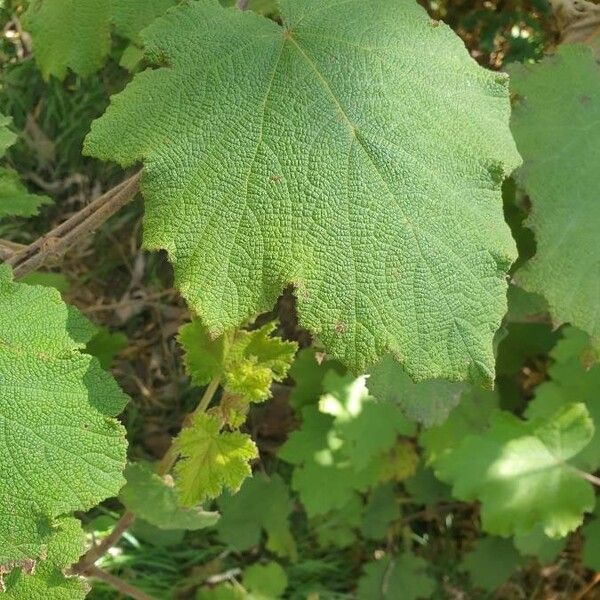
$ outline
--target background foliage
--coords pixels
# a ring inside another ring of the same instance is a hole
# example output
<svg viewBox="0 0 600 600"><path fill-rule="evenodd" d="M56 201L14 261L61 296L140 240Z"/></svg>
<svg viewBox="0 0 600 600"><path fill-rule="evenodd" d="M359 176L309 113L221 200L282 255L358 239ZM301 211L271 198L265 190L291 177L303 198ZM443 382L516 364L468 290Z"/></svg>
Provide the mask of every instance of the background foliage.
<svg viewBox="0 0 600 600"><path fill-rule="evenodd" d="M504 213L520 254L511 269L507 313L495 341L494 391L472 383L432 379L417 383L388 355L363 374L346 369L344 351L326 355L313 341L291 292L284 290L275 307L246 329L214 338L180 298L166 253L141 250L143 207L138 199L59 262L12 284L7 270L0 266L0 304L21 293L33 308L42 296L52 305L45 339L29 341L28 352L43 352L49 364L35 374L41 385L69 391L68 415L76 414L91 436L111 437L97 475L88 482L83 475L85 448L58 448L76 485L70 497L54 498L37 462L26 458L36 447L5 443L0 449L27 466L34 486L27 503L6 507L10 489L0 488L0 572L8 598L80 598L86 584L63 573L92 541L104 539L126 509L138 515L135 523L97 565L155 598L196 598L200 600L491 598L592 598L599 579L600 512L595 508L600 460L600 368L598 364L598 181L594 163L599 149L600 72L590 47L562 45L555 54L559 27L546 0L434 0L422 3L432 17L450 24L480 66L510 72L513 111L511 129L525 166L502 185ZM88 2L89 12L70 0L54 13L51 2L6 0L1 10L0 93L2 168L0 175L0 237L26 245L124 178L124 169L81 153L92 122L105 112L110 98L153 62L165 63L164 54L144 55L142 30L149 25L156 41L169 36L169 28L156 21L176 0ZM171 480L152 471L187 417L216 379L222 383L207 413L197 415L177 441L181 457ZM20 357L32 323L4 319L0 309L0 365ZM99 155L130 164L140 155L118 150L123 141L101 120L85 144ZM90 371L113 400L106 415L63 374L65 365ZM55 440L61 436L32 411L14 424ZM250 9L280 21L279 5L268 0L251 0ZM123 597L104 582L91 579L90 599ZM44 545L46 558L32 573L19 561ZM69 34L52 40L53 21L70 21ZM72 336L61 341L52 329L56 319ZM31 374L10 368L13 388ZM173 46L171 57L185 62L189 48ZM122 426L127 430L129 465L121 477L125 451ZM10 414L12 396L0 395L3 416ZM117 423L114 418L125 402L115 380L131 399ZM428 373L458 374L436 362ZM188 289L184 295L193 304L202 292ZM21 476L4 471L2 487ZM441 66L447 60L440 46L433 57ZM150 107L142 105L134 109L151 120ZM423 361L406 367L420 377ZM28 545L35 529L37 548Z"/></svg>

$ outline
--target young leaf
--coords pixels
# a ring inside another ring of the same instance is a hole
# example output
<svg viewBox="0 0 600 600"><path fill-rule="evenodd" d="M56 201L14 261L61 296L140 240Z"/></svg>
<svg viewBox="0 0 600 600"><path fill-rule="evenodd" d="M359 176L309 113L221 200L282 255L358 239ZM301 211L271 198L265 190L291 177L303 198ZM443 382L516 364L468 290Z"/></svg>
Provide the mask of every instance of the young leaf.
<svg viewBox="0 0 600 600"><path fill-rule="evenodd" d="M185 363L188 372L196 385L207 385L212 378L222 378L224 390L238 399L243 403L263 401L269 397L271 385L274 381L283 381L292 363L297 347L296 343L284 341L271 335L275 329L275 323L269 323L256 330L250 331L241 330L212 339L198 319L180 328L179 340L185 351Z"/></svg>
<svg viewBox="0 0 600 600"><path fill-rule="evenodd" d="M124 482L122 472L125 465L125 429L113 418L123 409L126 399L114 380L100 368L96 360L80 352L95 331L94 327L78 313L64 304L58 292L51 288L13 283L8 267L0 266L0 373L3 384L0 388L0 419L5 426L0 448L0 564L35 558L41 554L49 534L49 523L55 517L76 510L86 510L106 498L116 494Z"/></svg>
<svg viewBox="0 0 600 600"><path fill-rule="evenodd" d="M593 434L593 424L583 404L575 404L564 407L547 419L527 422L505 412L493 414L488 432L467 436L456 449L441 456L435 463L436 473L442 480L453 484L453 495L462 500L480 500L482 505L481 514L483 528L490 533L504 536L516 533L524 533L539 525L550 538L563 537L582 523L584 513L593 509L595 501L593 488L573 468L570 463L588 444Z"/></svg>
<svg viewBox="0 0 600 600"><path fill-rule="evenodd" d="M400 508L393 484L387 484L377 487L372 491L364 511L362 527L362 533L367 539L376 540L384 539L390 523L400 518Z"/></svg>
<svg viewBox="0 0 600 600"><path fill-rule="evenodd" d="M289 519L292 507L288 488L279 475L274 475L270 478L260 473L245 481L238 493L232 495L225 493L217 501L222 515L217 525L220 540L238 551L244 551L259 544L262 530L268 535L266 545L269 550L282 557L288 556L295 560L297 553L295 543L290 530Z"/></svg>
<svg viewBox="0 0 600 600"><path fill-rule="evenodd" d="M84 77L91 74L100 67L110 48L110 0L32 0L24 16L24 26L31 33L34 57L45 79L53 76L63 80L68 69Z"/></svg>
<svg viewBox="0 0 600 600"><path fill-rule="evenodd" d="M520 162L508 128L509 107L506 76L481 69L468 55L461 40L445 25L435 22L414 2L343 0L281 0L281 25L252 13L222 8L216 0L205 0L178 5L143 31L147 60L158 68L140 73L93 126L84 146L88 154L127 165L143 160L142 190L145 198L145 247L169 251L178 287L213 335L219 335L271 307L287 284L295 285L301 324L317 335L329 353L358 371L390 352L401 358L410 376L419 379L442 377L491 382L494 368L492 341L506 307L506 271L515 257L514 243L503 218L499 183Z"/></svg>
<svg viewBox="0 0 600 600"><path fill-rule="evenodd" d="M534 230L537 246L536 256L517 273L518 282L529 290L543 295L548 301L554 320L558 323L570 322L590 334L596 347L600 350L600 299L597 283L600 278L600 268L597 232L600 228L600 205L598 201L598 167L596 158L600 149L600 69L590 48L576 45L562 45L554 55L535 65L513 65L510 70L512 90L519 99L512 116L512 131L525 163L517 178L532 200L532 212L526 224Z"/></svg>
<svg viewBox="0 0 600 600"><path fill-rule="evenodd" d="M444 422L451 410L459 403L460 397L464 390L463 385L441 380L426 381L415 384L406 373L402 366L390 356L386 356L370 370L370 375L367 381L367 386L371 394L379 400L398 404L407 417L428 427Z"/></svg>
<svg viewBox="0 0 600 600"><path fill-rule="evenodd" d="M467 572L475 586L483 589L488 592L494 591L507 581L520 565L522 561L521 557L509 540L492 537L486 537L477 540L474 544L472 550L465 555L460 566L460 570Z"/></svg>
<svg viewBox="0 0 600 600"><path fill-rule="evenodd" d="M11 124L12 120L9 116L5 116L0 113L0 156L3 156L8 148L14 144L18 136L8 127Z"/></svg>
<svg viewBox="0 0 600 600"><path fill-rule="evenodd" d="M197 413L191 426L182 430L176 440L177 447L182 458L175 467L176 476L176 487L180 501L184 506L193 506L207 499L217 497L225 487L236 493L245 478L252 474L248 462L258 456L257 448L249 436L240 432L221 432L221 423L219 419L202 413Z"/></svg>
<svg viewBox="0 0 600 600"><path fill-rule="evenodd" d="M185 508L179 507L174 488L170 486L146 464L142 463L129 464L124 473L127 482L118 496L127 509L154 526L163 529L171 529L194 530L210 527L216 523L219 517L218 513L205 511L195 508Z"/></svg>
<svg viewBox="0 0 600 600"><path fill-rule="evenodd" d="M427 561L410 553L405 553L396 558L386 557L366 565L364 573L359 582L357 593L357 600L395 600L401 598L405 600L417 600L421 598L429 598L435 589L435 582L427 573Z"/></svg>

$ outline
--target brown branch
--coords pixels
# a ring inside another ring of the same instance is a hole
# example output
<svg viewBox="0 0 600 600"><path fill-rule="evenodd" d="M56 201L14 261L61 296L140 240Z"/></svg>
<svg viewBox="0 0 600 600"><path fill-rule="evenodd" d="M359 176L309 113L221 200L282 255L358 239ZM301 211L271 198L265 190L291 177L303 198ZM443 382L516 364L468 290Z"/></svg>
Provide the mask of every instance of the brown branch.
<svg viewBox="0 0 600 600"><path fill-rule="evenodd" d="M140 171L127 180L116 186L92 202L60 225L10 257L6 261L13 269L15 277L21 277L27 273L41 267L50 257L61 256L69 248L82 239L90 235L126 204L133 199L139 190Z"/></svg>
<svg viewBox="0 0 600 600"><path fill-rule="evenodd" d="M95 566L90 566L86 572L86 575L91 578L103 581L116 590L125 596L133 598L135 600L153 600L155 599L142 591L123 580Z"/></svg>
<svg viewBox="0 0 600 600"><path fill-rule="evenodd" d="M19 252L25 249L27 246L13 242L9 240L0 239L0 260L7 260L12 257L15 253Z"/></svg>
<svg viewBox="0 0 600 600"><path fill-rule="evenodd" d="M117 543L127 529L135 520L135 516L131 512L126 512L119 520L109 535L98 544L94 546L85 554L79 559L80 560L69 569L72 574L87 575L94 566L95 562L101 558L107 551Z"/></svg>

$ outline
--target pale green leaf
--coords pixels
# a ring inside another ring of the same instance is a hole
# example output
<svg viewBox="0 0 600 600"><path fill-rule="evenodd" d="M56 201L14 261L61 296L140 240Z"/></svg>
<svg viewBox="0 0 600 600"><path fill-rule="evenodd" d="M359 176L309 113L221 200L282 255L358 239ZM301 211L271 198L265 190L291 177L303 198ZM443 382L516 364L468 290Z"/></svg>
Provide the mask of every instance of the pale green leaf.
<svg viewBox="0 0 600 600"><path fill-rule="evenodd" d="M128 466L124 473L127 482L121 491L119 497L121 501L128 510L153 525L162 529L172 529L195 530L205 528L213 525L218 521L219 515L214 512L206 512L198 508L185 508L178 505L174 488L152 470L151 466L143 463L135 463Z"/></svg>
<svg viewBox="0 0 600 600"><path fill-rule="evenodd" d="M32 0L24 17L24 27L31 33L34 57L43 75L47 80L51 75L63 80L68 69L84 77L99 69L110 49L110 0Z"/></svg>
<svg viewBox="0 0 600 600"><path fill-rule="evenodd" d="M204 0L178 5L143 31L147 60L157 66L136 76L93 126L84 146L87 154L129 165L143 160L142 192L145 198L145 247L168 250L178 287L213 335L219 335L272 306L287 284L295 285L300 323L314 333L329 353L358 371L390 352L400 358L411 376L418 379L441 377L491 382L494 369L492 340L506 309L506 271L515 257L515 246L502 215L500 183L519 161L508 127L509 106L506 76L479 68L450 27L431 20L417 3L391 0L281 0L281 25L252 13L222 8L216 0Z"/></svg>
<svg viewBox="0 0 600 600"><path fill-rule="evenodd" d="M217 497L225 487L234 492L238 490L245 478L251 475L249 461L257 457L258 453L257 448L249 436L237 431L222 433L220 420L202 413L198 413L190 427L184 428L176 439L176 444L182 458L176 465L176 487L180 501L184 506L193 506L207 499Z"/></svg>
<svg viewBox="0 0 600 600"><path fill-rule="evenodd" d="M527 289L541 294L547 299L552 316L557 323L570 322L590 334L596 346L600 349L600 295L598 289L600 270L598 235L600 224L599 182L597 158L600 148L600 69L590 48L576 45L561 45L554 55L537 64L511 67L511 88L518 98L512 117L512 131L525 163L518 174L518 180L531 198L532 210L526 223L535 233L537 251L533 259L517 272L517 281Z"/></svg>
<svg viewBox="0 0 600 600"><path fill-rule="evenodd" d="M0 266L0 373L3 384L0 390L0 417L5 433L0 442L0 469L3 475L0 484L0 565L8 562L34 558L42 553L51 518L76 510L87 510L105 498L115 495L123 483L122 471L125 465L125 430L113 417L123 409L126 399L114 380L102 370L96 360L80 351L96 329L77 312L64 304L58 292L51 288L12 283L9 268Z"/></svg>
<svg viewBox="0 0 600 600"><path fill-rule="evenodd" d="M592 486L575 471L570 463L589 443L593 435L594 426L583 404L567 405L545 420L522 421L508 412L497 413L492 416L490 427L485 433L469 435L452 451L441 456L435 463L436 475L453 486L453 495L462 500L481 500L481 515L483 528L490 533L504 536L528 531L539 525L550 538L563 537L582 523L584 513L593 510L595 499Z"/></svg>
<svg viewBox="0 0 600 600"><path fill-rule="evenodd" d="M142 42L138 34L157 18L165 13L168 9L177 4L179 0L110 0L110 11L111 19L117 34L133 42Z"/></svg>
<svg viewBox="0 0 600 600"><path fill-rule="evenodd" d="M0 113L0 157L4 156L7 149L15 143L17 136L9 127L12 122L11 118Z"/></svg>

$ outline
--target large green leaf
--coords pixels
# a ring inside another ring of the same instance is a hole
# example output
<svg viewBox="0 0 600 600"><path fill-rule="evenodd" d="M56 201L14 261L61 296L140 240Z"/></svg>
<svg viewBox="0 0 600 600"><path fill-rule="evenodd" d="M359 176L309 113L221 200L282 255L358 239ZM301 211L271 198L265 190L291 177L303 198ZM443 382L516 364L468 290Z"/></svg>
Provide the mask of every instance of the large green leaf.
<svg viewBox="0 0 600 600"><path fill-rule="evenodd" d="M0 267L0 423L4 432L0 439L0 564L33 559L44 554L44 546L50 535L54 518L71 511L89 509L105 498L116 494L123 483L122 471L125 465L125 431L114 418L122 409L126 399L112 378L102 370L96 360L80 351L94 333L94 327L74 310L65 305L56 289L12 283L8 267Z"/></svg>
<svg viewBox="0 0 600 600"><path fill-rule="evenodd" d="M87 154L129 165L142 160L145 166L141 186L146 201L145 247L169 251L179 288L214 336L273 306L285 286L295 285L301 324L313 332L330 353L358 371L389 352L401 359L412 378L443 377L491 382L494 368L492 340L506 307L506 271L515 257L515 247L502 215L500 182L520 162L508 128L509 109L506 76L482 70L469 56L459 38L445 25L432 21L417 3L388 0L281 0L282 26L258 15L221 7L216 0L199 0L172 9L143 32L147 59L158 68L140 73L94 125L85 145Z"/></svg>
<svg viewBox="0 0 600 600"><path fill-rule="evenodd" d="M512 130L524 163L517 178L532 200L532 211L527 223L535 232L537 247L536 256L517 273L517 279L528 290L542 294L548 301L553 317L557 323L570 322L591 335L596 347L600 349L600 247L598 243L598 231L600 227L600 182L598 164L600 145L600 70L590 48L565 44L555 55L547 58L537 65L515 66L511 69L513 91L518 97L512 120Z"/></svg>
<svg viewBox="0 0 600 600"><path fill-rule="evenodd" d="M480 500L482 524L486 531L503 536L530 532L535 526L541 526L549 537L563 537L582 523L584 513L593 509L595 500L593 487L573 467L571 462L589 443L593 434L594 426L583 404L563 406L558 412L543 420L523 421L509 413L504 412L493 414L488 432L467 436L456 449L441 456L435 463L436 472L441 479L453 484L453 495L462 500Z"/></svg>

